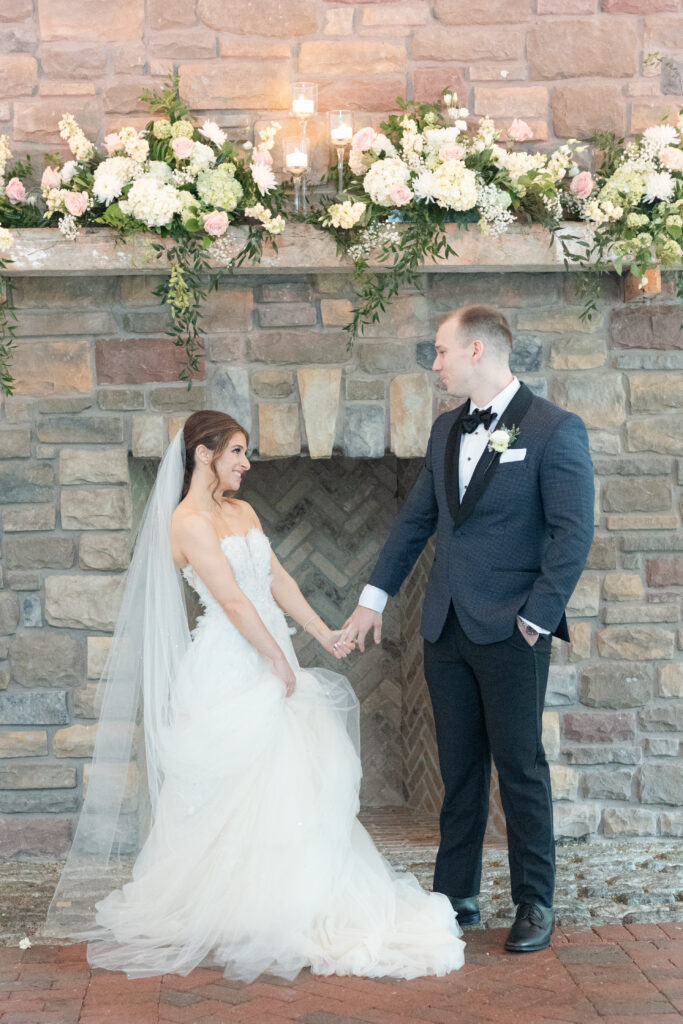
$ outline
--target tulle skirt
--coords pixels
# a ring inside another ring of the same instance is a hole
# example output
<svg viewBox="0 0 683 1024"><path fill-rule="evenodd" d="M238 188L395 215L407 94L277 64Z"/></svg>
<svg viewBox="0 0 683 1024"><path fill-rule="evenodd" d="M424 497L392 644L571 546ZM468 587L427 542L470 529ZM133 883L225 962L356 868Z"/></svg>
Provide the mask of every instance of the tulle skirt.
<svg viewBox="0 0 683 1024"><path fill-rule="evenodd" d="M200 963L221 964L227 977L249 981L266 972L292 979L306 965L318 974L411 977L444 974L463 965L463 940L447 897L424 892L413 875L395 873L356 818L361 771L357 742L357 701L346 678L323 670L297 670L297 691L287 699L281 682L249 646L231 648L232 663L227 666L208 622L193 643L180 676L173 725L164 736L165 779L150 834L134 866L132 881L97 903L97 932L88 945L89 963L139 977L164 973L187 974Z"/></svg>

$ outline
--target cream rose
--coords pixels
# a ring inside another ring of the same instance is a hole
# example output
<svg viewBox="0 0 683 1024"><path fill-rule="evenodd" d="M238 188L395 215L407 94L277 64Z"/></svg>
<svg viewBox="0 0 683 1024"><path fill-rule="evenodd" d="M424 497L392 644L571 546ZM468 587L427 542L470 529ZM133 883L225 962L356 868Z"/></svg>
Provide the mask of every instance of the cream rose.
<svg viewBox="0 0 683 1024"><path fill-rule="evenodd" d="M529 125L522 119L514 118L506 133L508 138L512 141L517 142L523 142L532 139L533 133Z"/></svg>
<svg viewBox="0 0 683 1024"><path fill-rule="evenodd" d="M185 136L180 136L172 140L171 147L175 156L179 159L186 159L190 157L193 151L194 145L192 139Z"/></svg>
<svg viewBox="0 0 683 1024"><path fill-rule="evenodd" d="M661 162L668 170L679 171L683 171L683 150L674 147L666 146L659 154Z"/></svg>
<svg viewBox="0 0 683 1024"><path fill-rule="evenodd" d="M390 188L389 193L391 199L395 206L400 207L408 204L413 197L413 193L407 185L401 184L396 184Z"/></svg>
<svg viewBox="0 0 683 1024"><path fill-rule="evenodd" d="M61 175L59 171L51 167L46 167L42 174L41 183L41 187L44 189L59 188L61 184Z"/></svg>
<svg viewBox="0 0 683 1024"><path fill-rule="evenodd" d="M75 217L81 216L86 210L88 206L88 196L87 192L69 192L65 197L65 206L68 213Z"/></svg>
<svg viewBox="0 0 683 1024"><path fill-rule="evenodd" d="M570 190L578 199L586 199L592 192L594 183L592 176L589 171L581 171L571 181L570 186Z"/></svg>
<svg viewBox="0 0 683 1024"><path fill-rule="evenodd" d="M14 204L25 202L26 196L26 191L24 185L18 177L12 177L6 185L5 192L10 202Z"/></svg>
<svg viewBox="0 0 683 1024"><path fill-rule="evenodd" d="M351 143L351 148L357 151L364 152L370 149L375 139L376 133L372 127L369 126L361 129L353 135Z"/></svg>
<svg viewBox="0 0 683 1024"><path fill-rule="evenodd" d="M206 233L214 237L219 237L226 233L228 226L229 220L226 212L216 210L204 216L203 225Z"/></svg>

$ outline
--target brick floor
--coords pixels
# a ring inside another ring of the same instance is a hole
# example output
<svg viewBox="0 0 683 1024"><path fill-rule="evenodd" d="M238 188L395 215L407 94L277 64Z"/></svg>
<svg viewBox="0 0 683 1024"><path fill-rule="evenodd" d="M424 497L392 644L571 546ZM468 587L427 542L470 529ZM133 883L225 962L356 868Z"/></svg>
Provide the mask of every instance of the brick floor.
<svg viewBox="0 0 683 1024"><path fill-rule="evenodd" d="M83 946L36 946L23 952L15 947L0 948L0 1024L271 1024L593 1024L668 1024L683 1019L683 924L665 923L621 926L596 926L591 929L557 928L551 949L528 956L514 956L503 952L504 929L468 930L465 968L444 978L427 978L406 982L316 976L305 970L292 982L265 976L250 985L225 980L218 969L199 968L186 977L174 976L128 981L124 975L89 969Z"/></svg>

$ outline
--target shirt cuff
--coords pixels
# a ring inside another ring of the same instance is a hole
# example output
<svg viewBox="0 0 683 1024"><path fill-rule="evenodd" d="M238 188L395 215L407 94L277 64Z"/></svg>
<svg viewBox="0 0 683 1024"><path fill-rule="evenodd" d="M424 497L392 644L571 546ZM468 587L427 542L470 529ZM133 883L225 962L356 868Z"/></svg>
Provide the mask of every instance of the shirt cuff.
<svg viewBox="0 0 683 1024"><path fill-rule="evenodd" d="M381 614L384 610L389 596L386 592L379 588L367 584L363 589L358 604Z"/></svg>
<svg viewBox="0 0 683 1024"><path fill-rule="evenodd" d="M549 635L550 631L533 623L521 616L518 616L522 622L532 627L535 631L541 635Z"/></svg>

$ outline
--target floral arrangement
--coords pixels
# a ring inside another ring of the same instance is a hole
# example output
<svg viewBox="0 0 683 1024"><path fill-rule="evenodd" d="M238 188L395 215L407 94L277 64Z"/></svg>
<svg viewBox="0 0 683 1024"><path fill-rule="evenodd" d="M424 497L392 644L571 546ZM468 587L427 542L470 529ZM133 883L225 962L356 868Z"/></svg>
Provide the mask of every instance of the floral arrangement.
<svg viewBox="0 0 683 1024"><path fill-rule="evenodd" d="M100 153L69 113L59 121L60 136L68 145L72 158L61 165L56 157L49 157L38 189L27 188L19 174L31 171L28 165L14 169L0 200L0 224L10 226L56 225L67 238L76 238L82 225L105 224L117 230L121 236L152 231L173 244L151 243L151 259L166 254L171 272L155 293L171 307L173 340L185 349L186 359L180 379L189 379L196 369L201 349L200 305L206 294L206 281L216 288L220 275L208 275L211 256L231 271L248 259L259 260L265 237L273 238L284 230L284 190L275 179L271 152L279 125L274 123L262 131L257 146L248 142L238 149L215 122L205 121L200 127L178 96L178 77L173 77L162 93L146 92L143 97L160 117L150 121L143 132L128 126L104 137L104 153ZM221 245L230 225L246 223L249 227L247 242L236 254ZM5 351L0 345L0 382L7 391L9 346L13 341L8 323L4 331ZM0 136L0 184L11 155L5 136ZM0 229L0 249L9 249L12 237L4 227Z"/></svg>
<svg viewBox="0 0 683 1024"><path fill-rule="evenodd" d="M683 123L653 125L631 143L602 132L595 137L598 171L581 170L575 158L582 148L573 140L549 153L529 152L520 147L533 137L527 124L516 118L503 134L486 116L473 128L455 93L445 90L438 105L397 100L400 113L389 116L379 129L361 128L352 139L341 192L327 197L305 220L334 236L340 254L353 261L359 300L347 328L353 336L376 320L403 286L415 284L424 261L443 259L454 253L444 224L477 225L483 234L501 235L515 222L541 223L563 241L566 262L575 261L591 271L584 276L586 317L595 309L602 271L628 266L641 280L652 264L678 265L683 252ZM171 271L155 292L172 310L171 336L187 355L180 379L190 380L201 354L201 304L208 288L217 286L221 270L231 272L246 261L259 262L266 239L274 245L285 226L286 187L278 184L273 169L272 149L279 126L276 122L260 132L257 144L234 145L215 121L199 124L179 97L177 75L162 90L142 93L155 116L142 132L128 125L106 136L101 153L68 112L59 123L60 135L69 147L72 160L49 155L40 181L35 183L30 159L12 164L7 138L0 135L0 271L10 263L11 228L55 225L72 240L84 225L109 225L124 239L132 233L153 232L159 239L149 243L150 260L166 255ZM7 281L0 297L0 391L12 393L10 362L16 322ZM561 235L564 218L579 219L591 227L590 239L582 245ZM247 241L238 250L228 233L232 225L248 225ZM678 277L679 293L683 299L683 274Z"/></svg>
<svg viewBox="0 0 683 1024"><path fill-rule="evenodd" d="M599 133L594 140L602 159L594 180L590 172L582 172L572 180L563 203L568 214L588 223L592 229L592 240L581 250L568 258L584 263L593 260L595 270L584 278L587 316L594 310L600 287L601 271L616 269L621 275L625 260L643 288L647 285L646 271L657 263L665 267L678 264L683 254L680 240L683 233L683 116L674 126L665 122L646 128L642 135L627 143L610 133ZM678 276L678 293L683 299L683 277Z"/></svg>
<svg viewBox="0 0 683 1024"><path fill-rule="evenodd" d="M508 129L506 145L500 145L501 133L490 118L481 118L476 131L470 131L467 121L468 110L459 106L456 94L444 91L445 114L441 105L398 101L402 113L390 116L379 131L367 126L353 135L344 181L344 192L322 206L312 220L334 235L340 253L353 259L360 301L349 327L355 333L366 323L377 321L387 302L403 286L414 283L424 258L441 259L452 253L443 226L446 221L478 224L483 234L500 235L516 220L541 223L555 229L562 219L561 184L568 173L578 173L570 143L549 154L524 152L516 144L530 140L532 134L525 122L516 119ZM372 253L383 266L381 274L370 270L369 258ZM395 229L396 221L404 222L400 232Z"/></svg>

